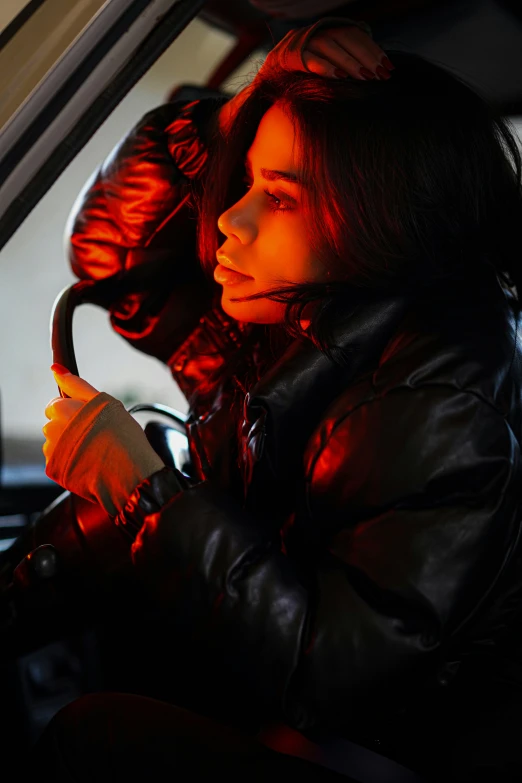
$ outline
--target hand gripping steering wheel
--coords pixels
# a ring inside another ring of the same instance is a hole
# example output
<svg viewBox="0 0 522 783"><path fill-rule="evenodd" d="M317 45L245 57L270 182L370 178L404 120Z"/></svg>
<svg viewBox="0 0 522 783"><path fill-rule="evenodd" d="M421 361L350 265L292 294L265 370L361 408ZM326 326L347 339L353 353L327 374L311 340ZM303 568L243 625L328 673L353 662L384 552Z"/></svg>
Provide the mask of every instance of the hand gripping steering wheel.
<svg viewBox="0 0 522 783"><path fill-rule="evenodd" d="M97 281L84 280L63 289L57 297L53 305L50 324L51 351L54 363L59 363L68 369L74 375L79 375L74 349L72 324L74 311L77 306L84 303L98 304L102 306L109 301L114 301L111 295L115 288L116 281L112 278L108 278ZM131 414L140 411L150 411L159 413L172 419L181 433L185 433L185 425L187 417L182 413L170 407L156 403L139 403L126 410ZM58 387L60 396L66 398L67 394ZM121 296L122 287L120 283L117 288Z"/></svg>
<svg viewBox="0 0 522 783"><path fill-rule="evenodd" d="M50 614L36 610L37 603L32 599L44 593L42 579L50 584L57 580L61 587L56 593L79 595L88 603L98 590L106 591L108 586L132 576L129 542L102 507L66 490L46 508L37 519L30 523L11 547L0 554L0 637L7 641L6 622L11 629L13 606L23 606L19 624L25 629L22 633L30 642L34 632L35 639L42 631L35 627ZM84 302L106 307L126 293L140 289L140 269L135 276L133 268L123 281L119 275L96 281L80 281L63 289L54 302L50 324L52 361L61 364L74 374L79 375L74 349L72 324L75 308ZM144 432L167 466L176 467L174 454L169 452L172 441L165 437L165 430L174 430L179 442L181 434L186 438L185 422L187 417L180 412L162 404L138 403L127 409L129 413L148 411L167 416L174 425L169 428L157 422L148 422ZM60 390L61 397L68 396ZM41 560L46 567L40 568Z"/></svg>

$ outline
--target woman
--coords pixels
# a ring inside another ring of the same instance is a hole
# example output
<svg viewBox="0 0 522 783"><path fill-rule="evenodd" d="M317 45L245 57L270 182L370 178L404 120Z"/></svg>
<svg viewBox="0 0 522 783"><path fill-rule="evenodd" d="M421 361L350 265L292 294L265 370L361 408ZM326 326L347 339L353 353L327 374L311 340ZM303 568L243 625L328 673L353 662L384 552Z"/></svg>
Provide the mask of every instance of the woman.
<svg viewBox="0 0 522 783"><path fill-rule="evenodd" d="M501 656L515 656L520 585L521 367L517 341L521 199L519 154L509 128L467 87L441 69L409 54L393 53L394 74L378 72L383 54L365 32L334 18L290 34L272 51L254 83L229 104L208 100L169 105L149 113L101 167L78 200L71 224L71 265L79 278L128 277L139 267L151 276L146 291L120 297L110 308L112 326L133 345L167 363L191 406L188 425L193 481L166 467L118 401L70 374L55 375L69 399L56 398L46 407L45 448L48 475L70 491L102 504L128 538L135 573L162 610L175 642L195 664L184 673L214 707L227 706L240 720L288 725L305 743L333 733L368 745L382 739L389 753L437 779L472 780L463 769L519 762L516 747L487 746L470 722L497 687ZM73 705L52 722L38 750L51 768L74 766L85 741L90 748L81 779L90 779L110 757L119 769L146 770L154 747L154 769L175 771L184 759L197 779L221 763L233 778L263 779L300 761L260 750L254 741L178 714L172 706L102 696ZM298 774L320 780L334 773L305 763ZM455 726L465 736L444 757ZM473 669L485 648L494 666ZM104 762L98 761L110 735L114 738ZM350 78L336 78L332 68L342 66ZM218 762L211 734L222 752Z"/></svg>

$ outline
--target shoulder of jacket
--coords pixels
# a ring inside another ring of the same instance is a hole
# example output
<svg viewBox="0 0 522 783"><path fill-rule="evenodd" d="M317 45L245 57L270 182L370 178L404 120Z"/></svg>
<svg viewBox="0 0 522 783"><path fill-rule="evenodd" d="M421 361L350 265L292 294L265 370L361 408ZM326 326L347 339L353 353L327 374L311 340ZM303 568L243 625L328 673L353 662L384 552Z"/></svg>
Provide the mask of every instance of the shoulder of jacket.
<svg viewBox="0 0 522 783"><path fill-rule="evenodd" d="M445 419L449 423L454 410L465 411L465 415L453 422L453 427L468 427L470 420L481 421L483 429L499 428L510 433L509 438L514 436L504 413L487 396L470 389L460 387L456 384L444 382L427 382L415 386L401 383L376 391L369 375L341 393L326 411L308 443L305 455L305 473L310 479L320 458L324 458L327 451L338 451L341 443L350 441L351 447L344 453L347 460L355 451L354 436L368 440L378 434L381 439L391 438L401 417L404 442L413 441L418 442L435 423L435 415L441 425ZM472 432L477 439L481 437L480 427ZM409 423L413 429L406 429Z"/></svg>

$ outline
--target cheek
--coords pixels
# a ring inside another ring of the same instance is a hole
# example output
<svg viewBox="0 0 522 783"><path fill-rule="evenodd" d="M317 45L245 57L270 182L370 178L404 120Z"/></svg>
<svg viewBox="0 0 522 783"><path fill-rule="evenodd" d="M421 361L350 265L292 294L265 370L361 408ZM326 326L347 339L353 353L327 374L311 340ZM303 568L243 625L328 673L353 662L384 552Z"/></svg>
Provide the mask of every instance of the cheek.
<svg viewBox="0 0 522 783"><path fill-rule="evenodd" d="M300 224L294 235L294 240L285 255L286 267L290 278L296 282L305 281L311 281L315 280L320 268L308 240L306 226Z"/></svg>
<svg viewBox="0 0 522 783"><path fill-rule="evenodd" d="M293 215L275 213L269 216L266 220L259 223L255 249L255 258L266 271L281 271L281 261L284 260L285 268L298 268L304 264L310 253L305 227L301 220L297 220Z"/></svg>
<svg viewBox="0 0 522 783"><path fill-rule="evenodd" d="M323 272L322 268L313 255L307 240L304 226L297 224L290 227L286 226L284 230L278 230L276 226L263 233L260 232L256 265L254 274L258 282L270 282L274 284L285 281L297 283L314 280ZM275 218L276 222L291 222L284 214Z"/></svg>
<svg viewBox="0 0 522 783"><path fill-rule="evenodd" d="M297 252L290 251L285 257L285 263L280 268L284 275L285 279L292 283L319 282L325 280L325 270L315 257L311 256L308 248L305 248L300 256Z"/></svg>

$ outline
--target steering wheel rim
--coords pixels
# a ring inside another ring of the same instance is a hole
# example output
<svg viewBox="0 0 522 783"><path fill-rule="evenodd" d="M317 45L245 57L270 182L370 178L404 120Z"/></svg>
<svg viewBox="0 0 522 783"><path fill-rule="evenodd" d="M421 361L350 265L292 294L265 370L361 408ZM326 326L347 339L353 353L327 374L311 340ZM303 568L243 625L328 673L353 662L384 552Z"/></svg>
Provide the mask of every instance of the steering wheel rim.
<svg viewBox="0 0 522 783"><path fill-rule="evenodd" d="M53 363L58 363L64 366L73 374L79 376L73 340L73 318L75 310L81 304L88 303L107 306L114 300L116 289L121 297L121 282L117 276L96 281L90 280L82 280L64 288L58 295L53 304L50 321L50 343ZM166 416L174 421L178 430L185 434L186 415L168 406L158 403L138 403L126 410L130 413L144 411L154 412ZM67 394L58 387L59 393L62 398L68 398Z"/></svg>

